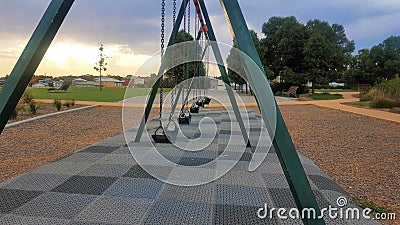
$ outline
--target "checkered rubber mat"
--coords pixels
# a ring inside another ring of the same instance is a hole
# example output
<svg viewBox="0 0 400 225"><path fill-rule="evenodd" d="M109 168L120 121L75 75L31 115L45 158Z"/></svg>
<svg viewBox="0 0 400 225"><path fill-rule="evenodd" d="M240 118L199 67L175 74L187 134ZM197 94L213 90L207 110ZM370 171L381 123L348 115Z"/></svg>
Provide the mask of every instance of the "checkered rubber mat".
<svg viewBox="0 0 400 225"><path fill-rule="evenodd" d="M186 138L193 139L201 137L212 142L202 151L184 151L170 144L155 144L165 158L176 164L195 167L206 164L221 156L227 161L238 159L236 164L228 173L216 180L199 186L176 186L156 179L142 168L133 157L128 146L135 146L131 143L127 144L123 133L80 150L59 160L46 164L0 184L0 224L303 224L300 219L281 219L277 217L261 219L257 216L257 211L266 204L271 208L297 208L274 149L270 150L266 158L254 172L248 172L249 164L253 157L254 148L249 148L241 155L232 150L228 155L224 151L230 139L234 144L241 142L241 131L234 127L235 120L230 119L227 111L212 111L204 110L198 114L193 114L192 125L184 125L179 127ZM337 207L337 198L349 196L309 159L299 155L320 208L331 206ZM261 118L253 112L248 112L248 119L251 143L258 143L257 137L261 131L260 123ZM163 179L179 179L174 172L176 168L162 164L155 159L150 164L159 171L157 175ZM332 219L324 217L326 224L379 224L375 221L362 219L358 220ZM218 132L213 134L203 119L206 117L213 118ZM219 169L217 165L204 170L204 176L212 174ZM148 122L149 134L156 127L158 122L154 119ZM139 146L144 149L150 147L155 143L143 143ZM132 128L128 132L134 134L137 128ZM346 207L356 207L349 203ZM199 129L201 123L206 126ZM177 138L177 142L185 140Z"/></svg>

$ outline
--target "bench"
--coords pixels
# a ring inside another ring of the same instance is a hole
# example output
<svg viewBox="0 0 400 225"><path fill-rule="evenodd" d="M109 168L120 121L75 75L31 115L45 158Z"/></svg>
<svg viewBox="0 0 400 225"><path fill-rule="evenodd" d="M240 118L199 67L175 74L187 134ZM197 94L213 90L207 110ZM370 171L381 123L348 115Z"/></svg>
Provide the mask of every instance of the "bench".
<svg viewBox="0 0 400 225"><path fill-rule="evenodd" d="M299 87L297 86L292 86L288 89L286 89L282 90L282 96L284 95L288 95L286 96L288 97L292 96L297 98L297 91Z"/></svg>
<svg viewBox="0 0 400 225"><path fill-rule="evenodd" d="M369 91L372 87L372 85L370 84L358 84L358 91Z"/></svg>

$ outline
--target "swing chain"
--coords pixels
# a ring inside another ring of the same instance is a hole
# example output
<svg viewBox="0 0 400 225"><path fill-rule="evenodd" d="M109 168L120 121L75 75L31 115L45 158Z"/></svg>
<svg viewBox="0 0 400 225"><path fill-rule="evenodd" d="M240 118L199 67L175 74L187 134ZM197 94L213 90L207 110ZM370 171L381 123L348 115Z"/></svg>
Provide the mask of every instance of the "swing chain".
<svg viewBox="0 0 400 225"><path fill-rule="evenodd" d="M161 56L165 55L164 54L165 42L165 0L162 0L162 4L161 7L162 5L161 20Z"/></svg>
<svg viewBox="0 0 400 225"><path fill-rule="evenodd" d="M176 8L177 4L176 0L174 0L173 3L173 26L175 26L176 20Z"/></svg>
<svg viewBox="0 0 400 225"><path fill-rule="evenodd" d="M183 87L182 90L182 105L185 105L185 97L184 99L185 93L185 89L183 88L185 88L184 84L186 83L186 79L185 75L187 66L185 63L183 71L184 73L184 82L182 82ZM184 25L184 33L188 32L187 31L187 9L185 9L184 17L183 21ZM186 54L187 56L186 51L187 51L185 48L185 58L187 57Z"/></svg>
<svg viewBox="0 0 400 225"><path fill-rule="evenodd" d="M190 25L191 21L190 22L191 18L191 5L189 2L188 7L188 19L187 17L188 21L188 34L192 33L191 32L190 30L191 26L190 28L191 23Z"/></svg>
<svg viewBox="0 0 400 225"><path fill-rule="evenodd" d="M173 25L174 29L176 25L176 4L177 6L176 0L174 0L173 3ZM171 111L174 104L174 96L176 93L176 89L174 85L171 95ZM175 77L175 80L177 81L177 77ZM177 82L176 81L175 84L176 85Z"/></svg>
<svg viewBox="0 0 400 225"><path fill-rule="evenodd" d="M161 11L161 65L163 61L163 60L165 44L165 4L165 0L162 0ZM161 124L161 119L163 107L163 74L160 79L160 118L160 122Z"/></svg>

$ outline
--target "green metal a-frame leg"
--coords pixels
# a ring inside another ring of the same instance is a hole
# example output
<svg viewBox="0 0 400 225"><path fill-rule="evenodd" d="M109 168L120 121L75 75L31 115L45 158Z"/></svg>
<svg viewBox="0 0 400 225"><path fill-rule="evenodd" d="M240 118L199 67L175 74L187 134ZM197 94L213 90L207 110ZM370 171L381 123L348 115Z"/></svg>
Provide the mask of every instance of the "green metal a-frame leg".
<svg viewBox="0 0 400 225"><path fill-rule="evenodd" d="M0 93L0 134L2 132L14 109L17 105L32 77L44 56L47 50L73 4L75 0L52 0L37 27L23 52L11 73L3 89Z"/></svg>
<svg viewBox="0 0 400 225"><path fill-rule="evenodd" d="M227 22L231 29L233 37L236 39L240 50L249 56L258 66L258 72L249 66L245 60L245 67L249 80L253 87L258 100L260 110L267 128L269 126L267 114L266 102L275 101L277 117L275 135L273 143L281 165L297 205L300 210L307 208L314 208L318 212L320 211L317 202L300 161L294 145L280 111L276 103L275 99L266 96L272 96L267 93L272 92L265 74L261 61L248 30L248 28L237 0L220 0ZM324 219L303 219L304 224L325 224Z"/></svg>

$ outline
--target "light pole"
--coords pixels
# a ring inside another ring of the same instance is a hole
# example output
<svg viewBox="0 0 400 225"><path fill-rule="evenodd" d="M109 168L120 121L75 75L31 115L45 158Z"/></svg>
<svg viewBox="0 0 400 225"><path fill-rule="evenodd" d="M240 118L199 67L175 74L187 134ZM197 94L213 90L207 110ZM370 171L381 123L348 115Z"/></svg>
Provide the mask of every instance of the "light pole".
<svg viewBox="0 0 400 225"><path fill-rule="evenodd" d="M103 54L104 48L103 44L101 42L99 50L100 52L100 57L99 61L94 68L95 70L99 72L100 76L99 80L100 84L100 91L102 91L102 71L107 71L107 70L106 66L109 65L105 62L106 56Z"/></svg>

